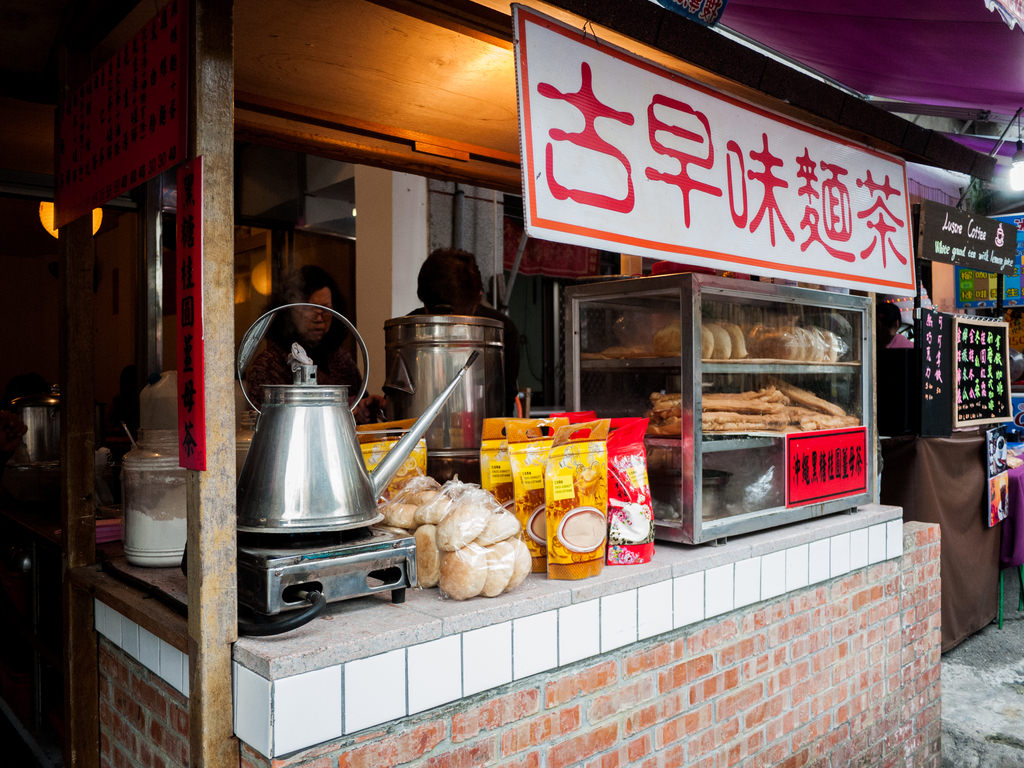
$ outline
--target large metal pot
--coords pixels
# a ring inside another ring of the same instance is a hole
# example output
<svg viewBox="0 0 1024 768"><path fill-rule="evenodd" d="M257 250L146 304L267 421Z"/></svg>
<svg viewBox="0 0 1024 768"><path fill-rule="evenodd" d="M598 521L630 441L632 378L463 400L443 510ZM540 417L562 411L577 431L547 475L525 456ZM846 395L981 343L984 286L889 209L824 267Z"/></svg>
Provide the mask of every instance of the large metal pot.
<svg viewBox="0 0 1024 768"><path fill-rule="evenodd" d="M23 440L26 449L25 460L30 463L57 461L60 457L60 397L58 389L54 387L50 393L28 395L16 398L12 402L12 408L27 427Z"/></svg>
<svg viewBox="0 0 1024 768"><path fill-rule="evenodd" d="M478 351L482 359L466 376L464 386L449 399L425 435L428 452L428 473L438 479L446 479L456 474L466 482L479 482L479 452L483 418L500 416L504 414L503 327L500 321L487 318L453 315L410 315L387 320L384 327L387 368L384 387L387 398L387 415L390 420L418 417L429 405L463 363L470 351Z"/></svg>

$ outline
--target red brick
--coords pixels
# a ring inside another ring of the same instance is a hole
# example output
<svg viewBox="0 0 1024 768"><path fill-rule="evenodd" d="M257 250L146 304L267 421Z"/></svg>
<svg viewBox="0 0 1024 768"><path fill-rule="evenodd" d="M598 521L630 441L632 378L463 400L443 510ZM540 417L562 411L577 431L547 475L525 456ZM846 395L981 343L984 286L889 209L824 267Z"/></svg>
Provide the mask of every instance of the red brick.
<svg viewBox="0 0 1024 768"><path fill-rule="evenodd" d="M591 723L595 723L629 709L643 702L650 700L654 695L654 682L652 678L648 677L637 680L629 685L617 687L613 692L596 696L587 710L587 720Z"/></svg>
<svg viewBox="0 0 1024 768"><path fill-rule="evenodd" d="M618 724L612 723L574 737L553 746L548 753L547 768L563 768L575 764L581 760L611 748L618 742Z"/></svg>
<svg viewBox="0 0 1024 768"><path fill-rule="evenodd" d="M473 737L485 730L491 730L536 714L540 709L540 692L534 688L529 688L486 701L477 707L455 713L452 717L452 741L457 743Z"/></svg>
<svg viewBox="0 0 1024 768"><path fill-rule="evenodd" d="M574 705L557 712L548 712L532 719L509 727L501 735L501 750L503 755L510 755L525 749L541 745L578 729L580 725L580 705Z"/></svg>
<svg viewBox="0 0 1024 768"><path fill-rule="evenodd" d="M735 669L730 669L690 687L690 701L691 705L708 699L736 687L739 681L739 672Z"/></svg>
<svg viewBox="0 0 1024 768"><path fill-rule="evenodd" d="M633 764L648 755L652 754L653 750L653 746L650 735L645 734L627 743L626 748L628 760Z"/></svg>
<svg viewBox="0 0 1024 768"><path fill-rule="evenodd" d="M503 762L496 765L495 768L541 768L541 753L534 751L509 761Z"/></svg>
<svg viewBox="0 0 1024 768"><path fill-rule="evenodd" d="M597 664L578 673L565 676L556 681L547 684L545 688L545 707L550 708L558 706L567 702L578 696L588 694L604 688L608 688L618 682L618 666L616 662L609 660Z"/></svg>
<svg viewBox="0 0 1024 768"><path fill-rule="evenodd" d="M680 687L687 683L701 678L711 673L714 668L714 660L712 654L705 654L662 670L659 674L659 692L663 693Z"/></svg>
<svg viewBox="0 0 1024 768"><path fill-rule="evenodd" d="M763 697L763 684L752 684L744 687L735 693L724 697L717 703L716 716L719 720L726 720L732 718L738 713L751 707Z"/></svg>
<svg viewBox="0 0 1024 768"><path fill-rule="evenodd" d="M497 739L491 738L455 749L447 751L442 754L429 758L425 764L426 768L476 768L494 761L498 755Z"/></svg>
<svg viewBox="0 0 1024 768"><path fill-rule="evenodd" d="M417 727L407 732L385 737L373 742L366 742L342 752L338 761L339 768L377 768L384 765L396 765L410 762L430 753L447 735L444 721L437 720Z"/></svg>

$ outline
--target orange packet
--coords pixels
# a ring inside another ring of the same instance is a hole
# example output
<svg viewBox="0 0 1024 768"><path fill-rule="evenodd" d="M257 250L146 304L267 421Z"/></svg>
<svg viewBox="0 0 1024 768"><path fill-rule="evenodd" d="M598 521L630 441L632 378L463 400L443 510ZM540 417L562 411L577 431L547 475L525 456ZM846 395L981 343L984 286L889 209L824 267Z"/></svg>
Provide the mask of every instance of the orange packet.
<svg viewBox="0 0 1024 768"><path fill-rule="evenodd" d="M606 442L609 426L609 419L599 419L594 421L575 424L557 429L549 452L545 477L547 572L549 579L579 579L597 575L603 570L607 534L607 455Z"/></svg>
<svg viewBox="0 0 1024 768"><path fill-rule="evenodd" d="M525 534L524 538L532 558L532 573L543 573L547 572L546 548L547 544L545 502L545 486L544 475L547 463L547 456L552 443L554 432L560 427L567 426L568 422L566 418L549 418L545 419L506 419L506 437L513 480L515 512Z"/></svg>
<svg viewBox="0 0 1024 768"><path fill-rule="evenodd" d="M415 418L397 421L357 425L356 433L364 463L368 471L373 471L394 446L414 423ZM389 499L404 487L412 478L426 475L427 457L427 447L425 439L420 438L410 454L398 469L382 494L382 498Z"/></svg>

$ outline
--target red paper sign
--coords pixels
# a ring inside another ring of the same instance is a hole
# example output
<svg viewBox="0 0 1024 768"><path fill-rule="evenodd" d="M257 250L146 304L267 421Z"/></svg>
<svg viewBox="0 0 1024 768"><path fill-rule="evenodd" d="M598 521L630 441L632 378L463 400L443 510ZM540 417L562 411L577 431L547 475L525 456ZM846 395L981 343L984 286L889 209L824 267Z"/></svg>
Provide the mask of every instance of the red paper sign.
<svg viewBox="0 0 1024 768"><path fill-rule="evenodd" d="M180 167L177 176L177 217L176 232L177 254L176 284L177 290L177 360L179 463L185 469L206 470L203 306L202 299L203 272L202 227L202 158L200 157Z"/></svg>
<svg viewBox="0 0 1024 768"><path fill-rule="evenodd" d="M831 500L866 492L868 474L867 429L861 426L847 429L792 433L786 435L786 507L792 507Z"/></svg>
<svg viewBox="0 0 1024 768"><path fill-rule="evenodd" d="M55 214L56 226L62 227L104 203L180 162L185 156L187 117L187 27L188 5L186 0L170 0L130 41L59 105Z"/></svg>

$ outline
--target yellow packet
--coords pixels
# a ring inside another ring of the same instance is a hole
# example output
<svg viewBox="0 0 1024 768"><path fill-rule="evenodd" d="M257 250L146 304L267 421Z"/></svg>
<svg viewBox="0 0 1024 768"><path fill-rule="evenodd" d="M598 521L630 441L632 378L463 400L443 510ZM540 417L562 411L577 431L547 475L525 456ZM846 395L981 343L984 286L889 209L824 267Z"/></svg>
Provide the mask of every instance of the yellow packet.
<svg viewBox="0 0 1024 768"><path fill-rule="evenodd" d="M368 471L374 470L377 466L407 431L415 419L369 424L357 425L356 431L364 463ZM425 439L421 438L390 481L381 498L389 499L404 487L412 478L426 475L427 457L427 447Z"/></svg>
<svg viewBox="0 0 1024 768"><path fill-rule="evenodd" d="M600 419L560 428L555 434L548 456L545 478L547 556L547 573L549 579L580 579L600 574L603 568L607 535L607 454L606 443L609 427L609 419Z"/></svg>
<svg viewBox="0 0 1024 768"><path fill-rule="evenodd" d="M546 556L547 535L546 528L544 472L554 433L558 428L569 424L566 418L506 420L506 436L513 481L515 512L525 534L524 538L532 558L532 573L543 573L547 571Z"/></svg>

